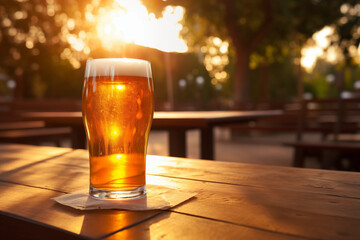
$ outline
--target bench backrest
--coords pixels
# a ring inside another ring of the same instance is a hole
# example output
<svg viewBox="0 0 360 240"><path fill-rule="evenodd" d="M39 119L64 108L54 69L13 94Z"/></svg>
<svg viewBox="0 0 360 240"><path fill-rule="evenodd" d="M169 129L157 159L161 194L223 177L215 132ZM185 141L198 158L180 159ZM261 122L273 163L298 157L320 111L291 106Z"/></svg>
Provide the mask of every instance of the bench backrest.
<svg viewBox="0 0 360 240"><path fill-rule="evenodd" d="M300 141L304 132L313 131L317 131L326 134L333 134L334 140L338 140L340 134L344 132L351 133L355 133L359 128L357 119L360 119L360 98L343 99L340 98L336 99L324 99L304 100L300 102L300 106L297 133L297 140Z"/></svg>

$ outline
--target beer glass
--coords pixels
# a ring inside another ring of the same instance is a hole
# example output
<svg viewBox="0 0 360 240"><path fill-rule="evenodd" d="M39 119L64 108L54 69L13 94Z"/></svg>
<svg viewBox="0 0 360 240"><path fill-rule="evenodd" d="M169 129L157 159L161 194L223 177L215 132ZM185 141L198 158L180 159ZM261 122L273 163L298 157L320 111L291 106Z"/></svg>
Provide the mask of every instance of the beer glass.
<svg viewBox="0 0 360 240"><path fill-rule="evenodd" d="M108 59L98 59L88 60L86 64L84 83L82 97L82 113L87 136L90 162L90 196L100 199L123 199L140 197L146 193L145 176L147 142L153 116L153 87L151 67L150 63L144 60L120 58L112 58Z"/></svg>

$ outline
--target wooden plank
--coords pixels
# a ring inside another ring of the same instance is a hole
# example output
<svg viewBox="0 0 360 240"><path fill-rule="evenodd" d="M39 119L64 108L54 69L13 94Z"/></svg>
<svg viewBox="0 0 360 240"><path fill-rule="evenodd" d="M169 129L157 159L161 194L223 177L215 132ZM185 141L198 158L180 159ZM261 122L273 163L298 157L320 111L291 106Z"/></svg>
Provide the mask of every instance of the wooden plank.
<svg viewBox="0 0 360 240"><path fill-rule="evenodd" d="M200 181L205 181L264 188L286 190L299 192L305 192L354 198L360 198L360 182L359 173L353 172L346 172L346 174L338 171L318 170L283 167L266 166L253 164L246 164L222 162L212 162L201 160L195 160L176 158L153 156L148 156L147 171L148 174L183 179L190 179ZM60 174L64 171L68 171L68 166L74 166L70 177L78 177L82 174L87 174L82 183L84 187L87 186L88 169L88 153L84 150L77 150L60 157L49 160L56 172ZM6 180L11 181L25 178L21 172L12 172L5 175L1 173L0 178L6 177ZM44 179L49 174L45 167L39 166L39 169L34 168L27 171L43 171L42 175L33 176L32 178L39 179ZM79 185L66 178L70 185L71 191L79 189Z"/></svg>
<svg viewBox="0 0 360 240"><path fill-rule="evenodd" d="M29 165L34 164L41 161L46 161L57 156L69 153L73 150L72 149L66 148L49 147L41 146L35 146L15 144L0 144L1 161L0 162L0 173L28 166Z"/></svg>
<svg viewBox="0 0 360 240"><path fill-rule="evenodd" d="M42 121L14 121L10 122L0 122L0 130L20 129L33 128L40 128L45 127L45 123Z"/></svg>
<svg viewBox="0 0 360 240"><path fill-rule="evenodd" d="M50 100L52 99L40 100L33 100L28 99L24 100L17 100L13 101L10 103L13 109L21 112L34 111L48 111L52 112L57 111L80 111L81 109L81 101L79 100L64 100L56 99Z"/></svg>
<svg viewBox="0 0 360 240"><path fill-rule="evenodd" d="M166 127L171 127L204 128L208 127L210 124L215 125L219 125L232 123L236 123L245 121L254 120L260 118L278 116L282 114L283 112L279 110L261 110L257 111L187 111L165 112L155 112L153 121L152 125L154 129L160 129Z"/></svg>
<svg viewBox="0 0 360 240"><path fill-rule="evenodd" d="M174 209L175 211L205 218L211 218L218 221L225 221L261 230L302 236L305 232L307 237L317 237L326 236L326 239L344 239L336 233L339 232L350 235L356 233L360 223L359 216L359 201L352 199L344 199L328 196L309 194L276 191L263 189L257 189L228 185L222 185L214 183L203 183L199 181L167 179L163 177L150 176L149 182L153 184L161 182L164 186L175 187L185 191L198 191L199 193L195 200L192 200Z"/></svg>
<svg viewBox="0 0 360 240"><path fill-rule="evenodd" d="M251 164L219 162L210 163L202 160L188 160L184 161L176 158L156 157L149 156L147 174L185 179L190 179L202 181L207 181L256 187L264 187L270 189L280 189L292 191L296 191L311 192L320 194L337 195L348 197L360 198L360 173L352 172L345 172L311 169L304 169L275 166L270 166Z"/></svg>
<svg viewBox="0 0 360 240"><path fill-rule="evenodd" d="M76 158L67 158L65 156L61 156L40 161L16 168L12 168L12 170L0 172L0 181L4 181L43 188L63 192L72 192L88 188L89 184L89 178L88 161L76 161Z"/></svg>
<svg viewBox="0 0 360 240"><path fill-rule="evenodd" d="M149 157L148 171L154 174L160 174L164 176L156 176L148 175L147 181L151 184L159 184L186 191L198 192L197 197L173 209L173 211L202 218L210 218L215 221L225 222L260 230L299 236L307 238L340 239L360 239L360 234L358 228L360 224L360 201L358 196L359 182L359 173L350 173L304 169L284 168L244 164L211 162L207 161L159 157ZM65 192L84 188L88 186L87 151L77 150L65 155L61 156L8 173L1 173L0 179L35 186L39 188L47 188Z"/></svg>
<svg viewBox="0 0 360 240"><path fill-rule="evenodd" d="M222 184L184 180L167 179L153 176L155 177L147 180L153 184L160 184L176 187L184 191L193 191L198 192L196 198L172 209L173 211L205 218L210 217L219 221L225 221L253 228L316 239L360 239L360 231L358 227L360 223L360 200L332 196L320 195L311 193L295 192L283 190L275 190L263 188L253 188Z"/></svg>
<svg viewBox="0 0 360 240"><path fill-rule="evenodd" d="M247 227L224 222L214 221L211 219L201 218L175 213L165 213L133 227L126 229L108 237L106 240L127 239L192 239L196 240L221 239L266 239L270 240L274 239L278 240L285 239L291 240L300 239L305 239L299 237L260 230L262 229L249 228Z"/></svg>
<svg viewBox="0 0 360 240"><path fill-rule="evenodd" d="M82 115L82 111L77 111L75 112L24 112L20 113L20 115L23 119L30 120L39 120L44 121L49 124L62 125L62 126L71 125L83 125Z"/></svg>
<svg viewBox="0 0 360 240"><path fill-rule="evenodd" d="M66 136L70 134L72 129L65 127L57 128L48 128L28 129L24 129L18 130L20 129L12 130L0 131L0 139L3 140L9 139L24 138L34 138L36 137L41 138L45 138L51 136Z"/></svg>
<svg viewBox="0 0 360 240"><path fill-rule="evenodd" d="M209 206L204 209L210 209L212 205L234 206L242 207L245 205L261 205L273 208L278 208L317 214L322 215L328 215L356 219L360 219L360 199L347 198L302 192L296 192L284 190L275 190L263 188L256 188L244 186L239 186L215 183L203 182L154 176L148 176L146 181L150 184L167 186L173 188L185 191L193 192L197 192L196 200L184 205L185 206L191 205L198 201L202 201ZM228 214L232 215L236 218L239 217L236 212L229 211ZM212 211L218 211L218 214L226 214L213 207ZM224 219L219 215L221 220L233 221L230 219Z"/></svg>
<svg viewBox="0 0 360 240"><path fill-rule="evenodd" d="M319 201L311 211L317 212L317 210L321 210L323 205L332 209L333 213L339 215L339 211L348 214L343 216L348 216L355 217L357 213L360 217L360 212L353 208L360 200L355 198L341 198L344 203L351 209L346 210L343 205L335 205L332 203L338 203L340 196L336 196L320 194L315 194L308 191L307 192L279 189L271 189L259 186L257 187L242 185L232 185L182 179L168 178L148 175L147 179L148 183L168 186L173 188L177 188L192 192L193 191L205 194L205 199L209 198L205 193L204 186L205 182L208 191L211 185L214 194L218 191L217 195L228 194L232 195L243 194L243 192L260 192L259 196L261 199L261 194L268 195L269 192L279 196L279 199L275 198L274 203L278 202L284 204L280 200L285 196L291 199L283 206L292 206L291 203L297 203L296 199L303 199L298 208L292 208L296 210L302 210L307 205L312 206L317 198ZM87 162L81 161L77 165L76 161L77 157L71 158L65 156L30 166L28 168L15 171L5 172L0 175L0 179L4 181L15 182L21 184L25 184L41 188L51 189L62 192L70 192L88 188L89 183ZM328 199L330 203L324 203L323 199ZM318 183L314 179L313 183L315 187ZM337 206L341 209L337 211ZM57 160L61 160L61 164L59 161L55 162ZM351 215L352 212L355 216ZM324 214L324 212L318 212Z"/></svg>
<svg viewBox="0 0 360 240"><path fill-rule="evenodd" d="M158 184L186 191L198 192L196 199L186 202L173 210L186 214L223 221L268 231L273 231L293 235L303 236L308 228L312 230L304 237L313 238L324 236L329 239L339 239L337 232L352 234L357 233L357 227L360 223L360 199L339 197L300 191L273 189L262 186L263 182L259 182L257 187L240 185L236 185L202 181L171 178L149 175L146 181L151 184ZM33 186L53 189L64 191L76 190L87 187L88 181L87 168L83 167L87 162L78 157L83 156L84 151L79 150L72 153L78 153L71 157L67 155L32 166L27 169L7 175L2 175L1 178L28 184ZM311 181L314 185L318 184L316 179ZM297 187L290 184L290 188Z"/></svg>
<svg viewBox="0 0 360 240"><path fill-rule="evenodd" d="M82 211L63 206L50 199L60 195L62 193L37 188L5 183L0 182L0 190L2 193L0 196L0 211L2 211L0 221L4 219L17 219L22 220L23 228L13 229L15 228L3 220L0 226L0 237L6 233L6 227L11 227L16 240L16 236L33 236L37 239L39 239L35 231L39 230L39 226L46 226L54 231L48 231L45 239L60 239L56 236L60 233L63 235L79 237L79 235L93 239L97 239L123 228L136 223L160 213L160 211L151 211L141 212L113 210L104 210Z"/></svg>
<svg viewBox="0 0 360 240"><path fill-rule="evenodd" d="M286 143L286 145L295 147L299 148L316 149L323 149L340 150L344 150L354 152L360 152L360 143L358 142L310 142L305 142L299 141L301 142Z"/></svg>
<svg viewBox="0 0 360 240"><path fill-rule="evenodd" d="M305 169L288 167L241 163L232 162L210 161L203 160L162 156L147 155L147 172L150 174L155 174L160 175L166 173L166 176L173 177L185 178L187 172L183 171L181 175L173 172L175 168L192 172L196 171L191 179L197 180L212 181L212 176L217 175L223 179L218 182L233 184L237 184L241 185L244 182L236 180L243 180L243 176L256 175L262 176L265 175L273 175L277 178L278 175L288 175L296 179L303 178L326 181L332 181L340 183L355 185L360 185L360 173L354 172L346 172L326 170L316 169ZM54 162L69 164L76 166L88 167L88 151L79 149L71 152L65 156L53 159Z"/></svg>

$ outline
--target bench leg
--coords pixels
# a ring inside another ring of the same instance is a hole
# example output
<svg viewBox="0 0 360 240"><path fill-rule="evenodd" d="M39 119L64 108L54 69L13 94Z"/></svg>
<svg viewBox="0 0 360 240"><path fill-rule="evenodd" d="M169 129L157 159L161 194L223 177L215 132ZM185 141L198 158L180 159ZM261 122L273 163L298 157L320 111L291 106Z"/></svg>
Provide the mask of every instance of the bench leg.
<svg viewBox="0 0 360 240"><path fill-rule="evenodd" d="M294 159L293 166L296 167L304 167L304 149L299 147L295 147Z"/></svg>
<svg viewBox="0 0 360 240"><path fill-rule="evenodd" d="M186 131L183 129L173 129L169 130L169 152L170 156L177 157L186 157Z"/></svg>
<svg viewBox="0 0 360 240"><path fill-rule="evenodd" d="M213 129L211 128L207 128L205 129L201 129L201 159L214 160L214 144Z"/></svg>

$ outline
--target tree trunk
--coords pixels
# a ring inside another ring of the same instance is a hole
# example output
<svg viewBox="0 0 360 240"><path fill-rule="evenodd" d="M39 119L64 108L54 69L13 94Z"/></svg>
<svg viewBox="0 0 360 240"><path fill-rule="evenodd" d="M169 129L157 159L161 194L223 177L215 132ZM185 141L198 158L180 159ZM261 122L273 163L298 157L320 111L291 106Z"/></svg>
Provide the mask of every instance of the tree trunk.
<svg viewBox="0 0 360 240"><path fill-rule="evenodd" d="M255 50L260 41L265 37L269 30L272 23L273 16L270 0L263 0L263 7L265 18L262 24L259 28L255 33L248 37L244 37L240 32L238 27L236 23L237 18L234 11L235 9L234 0L225 0L223 1L225 8L225 24L226 26L233 45L235 48L236 56L235 63L234 86L233 98L234 102L234 108L238 109L245 106L249 103L249 85L250 77L249 60L251 52Z"/></svg>
<svg viewBox="0 0 360 240"><path fill-rule="evenodd" d="M23 75L22 73L20 74L16 74L14 78L16 83L16 86L14 92L14 99L17 100L22 100L24 96L24 82Z"/></svg>
<svg viewBox="0 0 360 240"><path fill-rule="evenodd" d="M249 100L249 83L250 79L249 58L249 54L236 49L236 60L235 64L234 85L234 94L233 98L234 102L234 108L238 109L241 108L247 104Z"/></svg>
<svg viewBox="0 0 360 240"><path fill-rule="evenodd" d="M261 72L260 85L259 87L260 91L259 95L258 100L260 103L265 103L269 101L269 75L268 68L269 68L267 63L263 63L261 67Z"/></svg>

